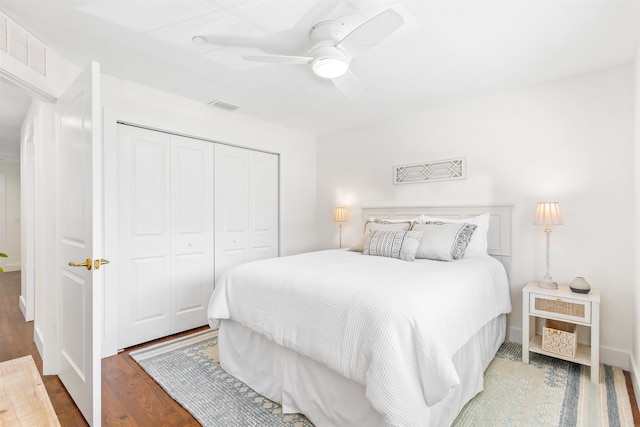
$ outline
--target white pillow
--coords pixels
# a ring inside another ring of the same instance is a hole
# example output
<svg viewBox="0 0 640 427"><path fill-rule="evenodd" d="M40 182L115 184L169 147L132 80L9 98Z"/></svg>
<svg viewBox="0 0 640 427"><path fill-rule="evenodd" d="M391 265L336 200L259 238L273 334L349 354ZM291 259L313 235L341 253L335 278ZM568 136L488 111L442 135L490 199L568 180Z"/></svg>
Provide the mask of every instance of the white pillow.
<svg viewBox="0 0 640 427"><path fill-rule="evenodd" d="M415 261L416 252L423 232L415 231L390 231L374 230L369 233L363 252L364 255L380 256L401 259L407 261Z"/></svg>
<svg viewBox="0 0 640 427"><path fill-rule="evenodd" d="M457 219L447 218L438 218L422 215L420 222L424 223L429 222L458 223L468 223L478 225L472 236L471 240L468 245L465 252L465 256L481 254L488 254L488 249L487 238L489 226L490 215L488 212L474 217Z"/></svg>
<svg viewBox="0 0 640 427"><path fill-rule="evenodd" d="M412 220L395 220L391 221L376 219L370 219L365 223L364 232L359 244L349 249L352 251L363 252L369 233L374 230L389 231L407 231L411 228Z"/></svg>
<svg viewBox="0 0 640 427"><path fill-rule="evenodd" d="M415 255L416 259L426 259L446 261L453 261L462 259L474 232L478 225L467 223L460 224L456 223L429 222L425 224L413 224L411 231L422 231L422 236L418 248Z"/></svg>

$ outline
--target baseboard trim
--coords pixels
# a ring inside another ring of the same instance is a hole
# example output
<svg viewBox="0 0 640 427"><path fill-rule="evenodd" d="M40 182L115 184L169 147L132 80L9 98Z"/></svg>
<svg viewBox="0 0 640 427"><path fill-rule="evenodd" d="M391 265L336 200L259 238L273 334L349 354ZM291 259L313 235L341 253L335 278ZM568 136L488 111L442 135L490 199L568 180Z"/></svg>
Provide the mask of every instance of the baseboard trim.
<svg viewBox="0 0 640 427"><path fill-rule="evenodd" d="M35 327L34 328L34 341L37 349L41 357L42 357L43 351L43 341L42 334L39 328Z"/></svg>
<svg viewBox="0 0 640 427"><path fill-rule="evenodd" d="M20 295L19 298L19 307L24 319L26 320L27 317L26 312L26 303L22 295Z"/></svg>
<svg viewBox="0 0 640 427"><path fill-rule="evenodd" d="M618 367L629 372L630 368L630 363L631 357L630 353L621 350L600 346L600 363ZM509 333L508 340L522 344L522 330L519 328L510 328Z"/></svg>
<svg viewBox="0 0 640 427"><path fill-rule="evenodd" d="M630 362L630 374L635 395L636 401L637 406L640 407L640 367L634 357L631 354L629 358Z"/></svg>
<svg viewBox="0 0 640 427"><path fill-rule="evenodd" d="M4 269L5 272L12 272L21 271L21 264L19 263L10 263L5 266Z"/></svg>

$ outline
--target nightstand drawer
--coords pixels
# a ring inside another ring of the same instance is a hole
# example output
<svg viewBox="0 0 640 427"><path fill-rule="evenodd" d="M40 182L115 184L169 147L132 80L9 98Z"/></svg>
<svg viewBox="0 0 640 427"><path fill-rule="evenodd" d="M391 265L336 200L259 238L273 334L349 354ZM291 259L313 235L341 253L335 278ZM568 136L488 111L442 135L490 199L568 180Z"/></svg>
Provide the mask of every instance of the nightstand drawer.
<svg viewBox="0 0 640 427"><path fill-rule="evenodd" d="M591 324L591 301L586 301L567 298L561 298L545 295L530 293L530 306L529 310L531 315L550 316L558 319Z"/></svg>

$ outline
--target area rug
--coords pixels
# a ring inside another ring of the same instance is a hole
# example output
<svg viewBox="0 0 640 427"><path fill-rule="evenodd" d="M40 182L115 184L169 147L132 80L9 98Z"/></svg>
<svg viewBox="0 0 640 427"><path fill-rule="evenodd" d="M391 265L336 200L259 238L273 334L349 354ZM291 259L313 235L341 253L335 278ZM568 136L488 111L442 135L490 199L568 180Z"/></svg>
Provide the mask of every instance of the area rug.
<svg viewBox="0 0 640 427"><path fill-rule="evenodd" d="M521 363L521 345L505 342L485 373L485 389L464 407L454 424L455 427L482 426L526 427L559 426L633 426L632 414L623 371L617 368L601 364L600 384L592 384L589 378L590 368L532 353L528 366ZM217 352L217 332L208 330L129 353L150 376L205 427L258 426L308 427L313 424L301 414L283 414L280 405L261 396L244 384L227 373L220 367Z"/></svg>
<svg viewBox="0 0 640 427"><path fill-rule="evenodd" d="M312 427L313 425L307 418L299 414L283 414L281 405L258 394L246 385L225 372L220 366L217 349L217 331L208 330L131 352L130 356L175 400L187 410L201 424L206 427L258 426L263 427Z"/></svg>
<svg viewBox="0 0 640 427"><path fill-rule="evenodd" d="M530 362L527 366L521 362L522 346L516 343L504 343L486 371L484 377L484 391L475 396L463 409L454 423L455 427L485 426L562 427L576 426L593 427L634 426L630 402L623 371L619 368L601 364L599 385L590 381L590 367L584 366L534 353L530 353Z"/></svg>

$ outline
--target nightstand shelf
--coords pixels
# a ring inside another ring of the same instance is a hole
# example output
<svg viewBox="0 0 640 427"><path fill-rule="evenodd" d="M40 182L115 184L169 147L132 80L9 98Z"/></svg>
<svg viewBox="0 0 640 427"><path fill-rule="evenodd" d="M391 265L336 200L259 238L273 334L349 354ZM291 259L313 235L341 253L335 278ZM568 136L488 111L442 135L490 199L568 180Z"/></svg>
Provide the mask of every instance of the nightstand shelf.
<svg viewBox="0 0 640 427"><path fill-rule="evenodd" d="M536 335L529 341L529 351L532 352L545 355L552 357L577 363L591 367L590 346L578 343L575 357L570 357L559 354L546 351L542 348L542 335Z"/></svg>
<svg viewBox="0 0 640 427"><path fill-rule="evenodd" d="M556 289L547 289L538 287L536 282L529 282L523 289L523 345L522 360L525 364L529 363L529 352L537 353L591 367L591 382L599 382L599 313L600 295L598 290L592 289L589 294L581 294L572 292L568 286L560 286ZM544 350L542 346L542 336L536 333L536 318L568 322L578 325L582 325L590 329L590 345L578 343L575 358Z"/></svg>

